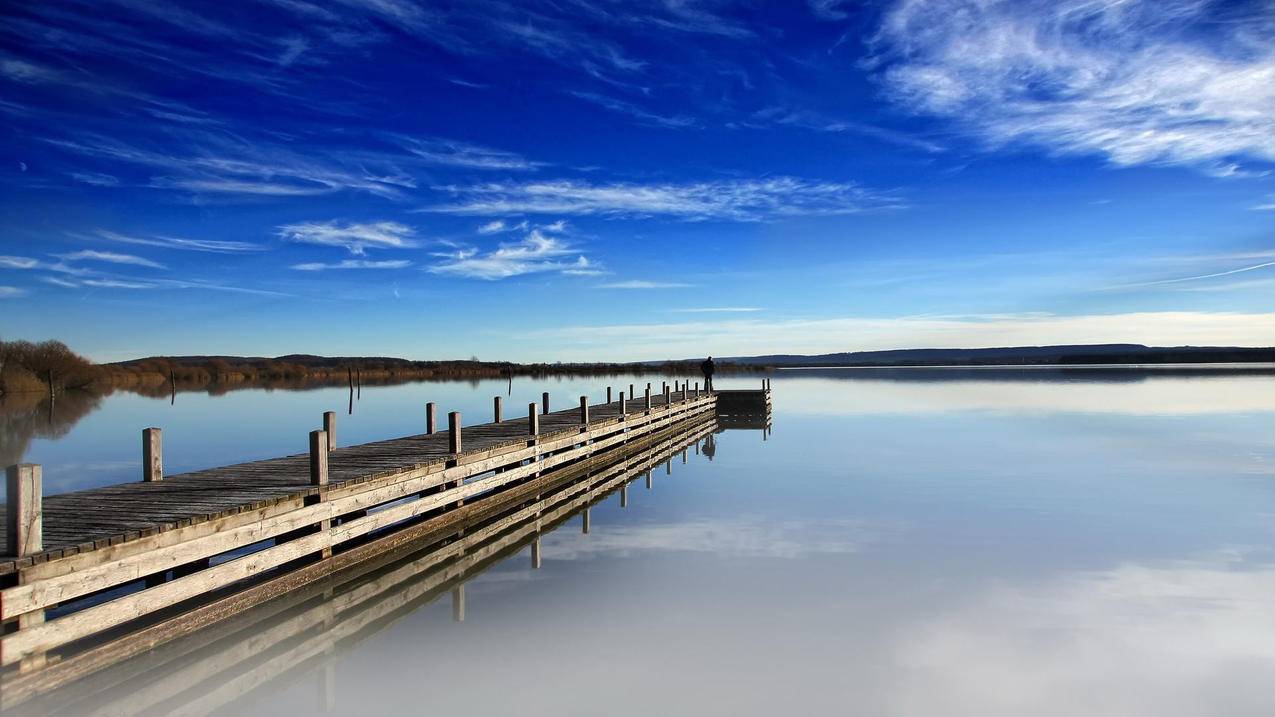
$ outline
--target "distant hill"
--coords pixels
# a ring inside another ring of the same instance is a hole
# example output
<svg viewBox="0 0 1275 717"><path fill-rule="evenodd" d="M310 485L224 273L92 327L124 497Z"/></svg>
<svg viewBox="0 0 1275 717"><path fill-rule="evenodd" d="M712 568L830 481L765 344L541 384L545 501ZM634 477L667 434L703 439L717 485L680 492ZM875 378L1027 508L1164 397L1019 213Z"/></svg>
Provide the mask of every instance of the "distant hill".
<svg viewBox="0 0 1275 717"><path fill-rule="evenodd" d="M851 352L811 355L783 354L742 357L725 357L721 360L743 364L798 367L805 366L899 366L1095 364L1274 362L1275 348L1207 347L1182 346L1178 347L1150 347L1139 344L1098 344L1088 345L1024 346L968 349L938 348Z"/></svg>

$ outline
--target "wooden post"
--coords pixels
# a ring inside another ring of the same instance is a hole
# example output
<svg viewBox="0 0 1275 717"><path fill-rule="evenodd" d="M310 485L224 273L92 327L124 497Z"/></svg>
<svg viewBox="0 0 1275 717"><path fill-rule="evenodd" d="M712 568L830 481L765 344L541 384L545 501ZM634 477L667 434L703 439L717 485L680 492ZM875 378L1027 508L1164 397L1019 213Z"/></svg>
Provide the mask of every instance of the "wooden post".
<svg viewBox="0 0 1275 717"><path fill-rule="evenodd" d="M162 432L160 428L150 427L142 430L143 456L143 481L148 482L162 481L163 477L162 446Z"/></svg>
<svg viewBox="0 0 1275 717"><path fill-rule="evenodd" d="M549 392L542 392L542 413L547 416L550 412L550 396Z"/></svg>
<svg viewBox="0 0 1275 717"><path fill-rule="evenodd" d="M695 397L698 398L700 394L700 382L696 382L695 385Z"/></svg>
<svg viewBox="0 0 1275 717"><path fill-rule="evenodd" d="M457 455L462 452L461 417L461 412L453 411L448 414L449 446L449 452Z"/></svg>
<svg viewBox="0 0 1275 717"><path fill-rule="evenodd" d="M606 403L608 404L612 402L612 387L608 386L606 390Z"/></svg>
<svg viewBox="0 0 1275 717"><path fill-rule="evenodd" d="M326 434L327 438L327 449L332 452L336 447L336 414L332 411L328 411L323 414L323 430Z"/></svg>
<svg viewBox="0 0 1275 717"><path fill-rule="evenodd" d="M431 435L436 432L437 416L437 408L435 403L430 402L426 404L426 434Z"/></svg>
<svg viewBox="0 0 1275 717"><path fill-rule="evenodd" d="M537 414L537 404L531 401L528 406L529 435L534 436L538 435L539 431L539 418Z"/></svg>
<svg viewBox="0 0 1275 717"><path fill-rule="evenodd" d="M619 395L619 404L620 416L622 420L626 417L626 397L625 392L621 391Z"/></svg>
<svg viewBox="0 0 1275 717"><path fill-rule="evenodd" d="M328 439L325 431L316 430L310 432L309 456L310 482L312 486L328 485Z"/></svg>
<svg viewBox="0 0 1275 717"><path fill-rule="evenodd" d="M580 402L580 422L582 426L586 426L589 422L589 408L587 396L581 396L579 400Z"/></svg>
<svg viewBox="0 0 1275 717"><path fill-rule="evenodd" d="M6 546L8 555L19 558L42 551L42 467L37 464L19 464L10 466L6 470L7 485L6 522L7 541Z"/></svg>
<svg viewBox="0 0 1275 717"><path fill-rule="evenodd" d="M494 423L502 423L502 397L496 396L494 399L493 414L494 412Z"/></svg>
<svg viewBox="0 0 1275 717"><path fill-rule="evenodd" d="M634 384L630 382L628 389L628 396L631 398L635 397L636 395L634 388Z"/></svg>
<svg viewBox="0 0 1275 717"><path fill-rule="evenodd" d="M648 382L645 392L645 409L648 415L652 408L652 402L650 385Z"/></svg>

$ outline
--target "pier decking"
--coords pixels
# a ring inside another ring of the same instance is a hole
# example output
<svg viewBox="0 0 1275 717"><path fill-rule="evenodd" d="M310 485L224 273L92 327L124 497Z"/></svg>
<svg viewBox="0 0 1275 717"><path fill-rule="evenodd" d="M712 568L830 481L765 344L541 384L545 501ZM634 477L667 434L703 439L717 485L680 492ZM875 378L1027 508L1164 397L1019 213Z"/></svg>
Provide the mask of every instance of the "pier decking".
<svg viewBox="0 0 1275 717"><path fill-rule="evenodd" d="M493 498L552 472L597 460L651 436L673 433L684 423L713 416L718 394L685 388L600 404L541 414L531 407L527 416L461 428L458 414L451 415L449 430L327 450L327 432L313 432L309 453L52 496L33 504L30 496L17 496L20 505L4 512L21 523L6 524L6 533L39 548L0 560L0 616L7 632L0 639L0 666L19 664L24 672L43 666L47 654L111 631L168 624L155 638L158 644L309 583L358 560L406 545L429 530L455 524Z"/></svg>

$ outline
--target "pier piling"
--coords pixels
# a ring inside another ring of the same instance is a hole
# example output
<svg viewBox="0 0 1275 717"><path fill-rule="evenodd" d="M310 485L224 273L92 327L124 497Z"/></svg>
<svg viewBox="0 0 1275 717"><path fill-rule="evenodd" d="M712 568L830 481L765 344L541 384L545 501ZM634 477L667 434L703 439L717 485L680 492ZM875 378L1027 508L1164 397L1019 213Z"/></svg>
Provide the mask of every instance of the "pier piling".
<svg viewBox="0 0 1275 717"><path fill-rule="evenodd" d="M143 458L143 481L148 482L162 481L163 477L162 446L162 432L160 428L150 427L142 430Z"/></svg>
<svg viewBox="0 0 1275 717"><path fill-rule="evenodd" d="M328 411L323 414L323 429L327 438L327 449L331 451L336 449L336 413L332 411Z"/></svg>
<svg viewBox="0 0 1275 717"><path fill-rule="evenodd" d="M7 554L19 558L42 551L42 467L37 464L19 464L10 466L6 469L7 495L6 512Z"/></svg>

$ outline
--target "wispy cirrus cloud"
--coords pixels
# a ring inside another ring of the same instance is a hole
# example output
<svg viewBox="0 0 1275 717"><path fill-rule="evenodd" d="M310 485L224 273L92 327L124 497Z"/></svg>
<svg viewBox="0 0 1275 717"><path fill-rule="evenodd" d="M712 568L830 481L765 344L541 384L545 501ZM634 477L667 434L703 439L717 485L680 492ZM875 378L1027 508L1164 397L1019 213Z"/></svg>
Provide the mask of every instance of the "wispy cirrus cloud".
<svg viewBox="0 0 1275 717"><path fill-rule="evenodd" d="M673 115L663 115L645 109L631 102L594 92L584 91L568 91L570 95L613 112L629 116L641 124L672 129L692 128L700 125L699 120L692 116L683 114Z"/></svg>
<svg viewBox="0 0 1275 717"><path fill-rule="evenodd" d="M547 236L538 230L531 230L522 241L502 244L487 253L471 247L460 248L453 252L436 254L443 262L428 268L431 273L487 280L496 280L529 274L553 272L569 275L596 275L603 271L577 249L561 239Z"/></svg>
<svg viewBox="0 0 1275 717"><path fill-rule="evenodd" d="M455 201L427 207L423 211L470 215L514 214L521 213L621 216L668 216L690 220L760 221L788 216L839 215L903 207L903 202L891 194L867 188L853 182L825 182L786 177L764 179L715 181L691 183L592 183L570 180L517 183L497 183L440 187L456 196Z"/></svg>
<svg viewBox="0 0 1275 717"><path fill-rule="evenodd" d="M365 269L399 269L409 267L412 262L408 260L385 260L381 261L363 260L345 260L333 263L314 262L297 264L292 266L293 270L308 271L342 270Z"/></svg>
<svg viewBox="0 0 1275 717"><path fill-rule="evenodd" d="M149 259L133 255L106 251L90 250L83 250L75 252L57 255L65 261L93 261L144 267L158 269L166 269L164 265Z"/></svg>
<svg viewBox="0 0 1275 717"><path fill-rule="evenodd" d="M758 307L704 307L700 308L689 308L671 309L671 313L751 313L763 311L765 309Z"/></svg>
<svg viewBox="0 0 1275 717"><path fill-rule="evenodd" d="M1088 0L903 0L887 14L876 37L880 75L889 93L903 107L950 118L991 145L1025 144L1060 154L1097 154L1116 165L1163 164L1191 165L1221 177L1245 174L1237 160L1275 161L1275 17L1259 3L1230 5L1202 0L1095 2ZM1217 32L1196 33L1191 29L1205 24Z"/></svg>
<svg viewBox="0 0 1275 717"><path fill-rule="evenodd" d="M430 138L400 137L399 140L407 151L418 158L432 164L472 169L531 171L547 165L532 161L512 152L447 139Z"/></svg>
<svg viewBox="0 0 1275 717"><path fill-rule="evenodd" d="M600 284L595 288L604 289L635 290L654 290L663 289L686 288L694 286L691 284L676 282L645 280L640 280L634 279Z"/></svg>
<svg viewBox="0 0 1275 717"><path fill-rule="evenodd" d="M22 288L10 286L0 286L0 299L15 298L23 297L29 294L28 290Z"/></svg>
<svg viewBox="0 0 1275 717"><path fill-rule="evenodd" d="M329 221L288 224L278 228L278 235L286 241L343 248L355 255L364 255L367 249L403 249L417 246L414 229L401 223L386 221L363 223L344 223Z"/></svg>
<svg viewBox="0 0 1275 717"><path fill-rule="evenodd" d="M260 251L264 249L263 245L238 241L194 239L164 236L148 236L144 237L128 235L103 229L99 229L93 234L97 237L114 242L187 251L230 254Z"/></svg>

